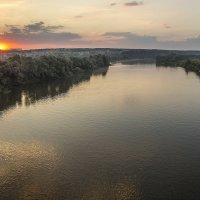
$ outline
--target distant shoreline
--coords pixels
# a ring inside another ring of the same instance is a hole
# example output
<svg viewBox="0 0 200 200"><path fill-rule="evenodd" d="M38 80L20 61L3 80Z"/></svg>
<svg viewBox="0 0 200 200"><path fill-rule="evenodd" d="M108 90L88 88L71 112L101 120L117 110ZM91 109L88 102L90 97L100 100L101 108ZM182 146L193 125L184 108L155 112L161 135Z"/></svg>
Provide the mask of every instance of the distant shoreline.
<svg viewBox="0 0 200 200"><path fill-rule="evenodd" d="M188 72L194 72L198 75L200 75L200 56L182 56L174 55L171 55L167 56L158 56L156 60L156 65L159 66L177 67L181 67L185 69L187 73Z"/></svg>
<svg viewBox="0 0 200 200"><path fill-rule="evenodd" d="M6 59L17 54L21 56L26 56L37 57L49 55L60 56L60 55L68 57L75 56L83 57L93 55L99 55L99 54L107 56L115 60L134 59L132 58L142 59L147 58L156 59L157 56L166 56L172 54L181 55L183 56L188 55L186 56L193 55L200 56L200 51L196 50L173 50L151 49L139 49L107 48L48 48L44 49L31 49L23 50L15 49L8 51L2 52L4 51L0 51L0 60L5 59Z"/></svg>

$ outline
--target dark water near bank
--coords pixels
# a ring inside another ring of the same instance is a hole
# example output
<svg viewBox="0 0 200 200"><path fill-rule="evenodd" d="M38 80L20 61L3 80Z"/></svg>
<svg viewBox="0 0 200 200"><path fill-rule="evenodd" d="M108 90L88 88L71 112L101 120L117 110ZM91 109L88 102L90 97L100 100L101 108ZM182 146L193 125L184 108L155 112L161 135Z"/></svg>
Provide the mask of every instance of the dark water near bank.
<svg viewBox="0 0 200 200"><path fill-rule="evenodd" d="M186 74L182 68L158 68L153 64L134 64L124 63L127 65L117 64L111 67L108 72L102 71L91 77L85 76L78 77L71 81L59 81L37 85L28 86L22 89L18 88L13 93L0 97L0 199L14 200L19 199L34 199L99 200L200 200L200 194L200 79L194 73Z"/></svg>

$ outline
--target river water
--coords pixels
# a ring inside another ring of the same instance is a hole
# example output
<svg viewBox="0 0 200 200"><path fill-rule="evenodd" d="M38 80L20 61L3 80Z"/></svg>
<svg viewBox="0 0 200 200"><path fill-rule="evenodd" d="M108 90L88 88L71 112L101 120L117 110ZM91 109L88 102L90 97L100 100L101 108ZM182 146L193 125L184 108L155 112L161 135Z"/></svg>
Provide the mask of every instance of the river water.
<svg viewBox="0 0 200 200"><path fill-rule="evenodd" d="M186 200L200 200L200 194L200 78L193 73L187 74L182 68L172 68L156 67L155 64L116 63L107 70L98 72L91 77L87 76L80 77L72 81L59 81L28 86L22 89L17 89L11 93L0 97L0 199L14 200L19 199L44 200L48 199L57 200Z"/></svg>

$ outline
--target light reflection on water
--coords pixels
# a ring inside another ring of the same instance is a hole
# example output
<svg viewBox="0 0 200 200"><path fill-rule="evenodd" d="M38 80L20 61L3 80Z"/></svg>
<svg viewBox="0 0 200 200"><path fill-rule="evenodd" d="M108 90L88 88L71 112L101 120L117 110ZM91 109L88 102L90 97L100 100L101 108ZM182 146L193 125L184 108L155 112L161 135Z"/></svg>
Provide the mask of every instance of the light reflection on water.
<svg viewBox="0 0 200 200"><path fill-rule="evenodd" d="M200 132L200 89L199 78L194 74L186 74L181 68L158 68L153 64L137 64L125 63L126 65L116 64L107 71L96 72L96 76L82 76L70 81L59 81L30 86L26 88L16 89L14 93L0 97L1 106L0 129L0 199L93 199L115 199L120 200L137 199L151 200L162 199L200 199L199 189L200 183L200 162L199 158Z"/></svg>

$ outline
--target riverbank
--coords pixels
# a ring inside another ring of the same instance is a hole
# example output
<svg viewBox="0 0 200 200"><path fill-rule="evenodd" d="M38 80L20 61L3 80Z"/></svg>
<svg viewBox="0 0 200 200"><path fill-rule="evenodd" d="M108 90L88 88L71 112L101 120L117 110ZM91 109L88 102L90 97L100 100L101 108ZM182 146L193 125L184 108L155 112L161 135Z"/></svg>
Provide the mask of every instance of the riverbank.
<svg viewBox="0 0 200 200"><path fill-rule="evenodd" d="M62 79L69 79L78 74L83 73L90 73L98 68L102 68L109 67L110 63L108 58L104 55L96 55L85 57L74 57L54 56L50 55L42 56L36 58L24 56L16 55L5 60L0 61L0 93L4 93L9 92L12 87L44 81Z"/></svg>
<svg viewBox="0 0 200 200"><path fill-rule="evenodd" d="M199 75L200 75L200 57L196 56L183 56L172 55L168 56L158 56L156 59L156 65L159 66L165 66L176 67L180 67L184 68L187 72L194 72Z"/></svg>
<svg viewBox="0 0 200 200"><path fill-rule="evenodd" d="M67 94L71 88L84 82L88 82L90 81L92 76L95 77L100 76L104 77L106 76L108 71L108 67L104 68L100 68L96 69L90 73L86 72L87 73L82 73L75 75L71 78L64 79L60 79L47 81L43 81L38 83L25 85L21 85L13 88L12 89L9 93L1 93L0 96L0 115L1 117L1 112L6 112L4 111L8 110L18 104L18 105L22 105L29 106L38 102L45 99L55 99L59 96Z"/></svg>

